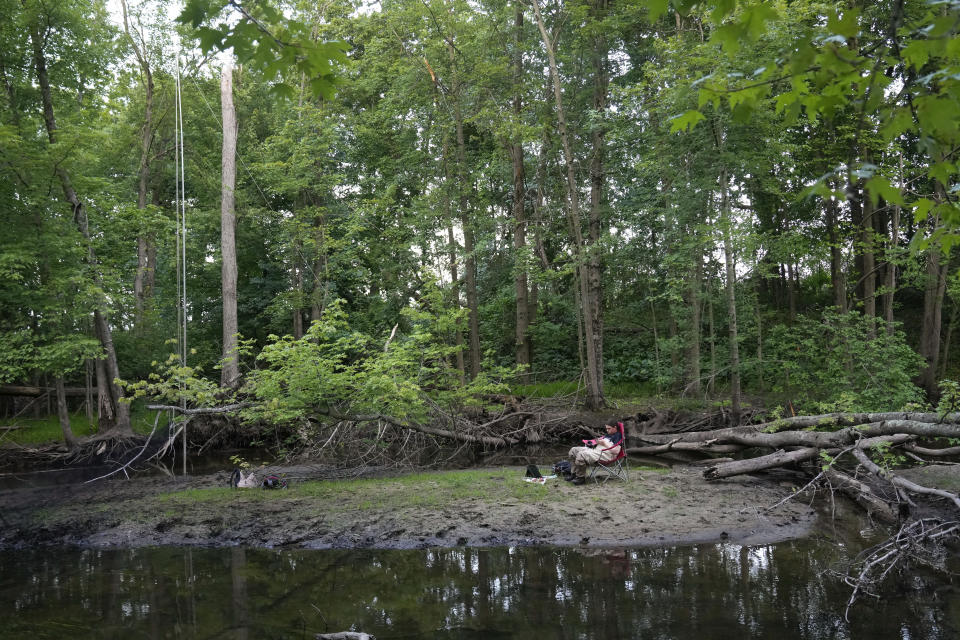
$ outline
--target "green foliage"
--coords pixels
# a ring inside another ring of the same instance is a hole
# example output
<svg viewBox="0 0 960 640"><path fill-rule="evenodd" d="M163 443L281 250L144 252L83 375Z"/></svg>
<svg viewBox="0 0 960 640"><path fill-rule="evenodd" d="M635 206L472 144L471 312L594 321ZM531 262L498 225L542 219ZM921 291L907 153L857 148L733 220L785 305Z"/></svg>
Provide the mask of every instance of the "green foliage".
<svg viewBox="0 0 960 640"><path fill-rule="evenodd" d="M144 380L134 381L120 381L125 390L130 394L126 401L131 402L139 398L146 398L152 401L177 406L184 404L189 407L209 407L229 399L229 394L220 389L216 383L204 376L201 367L183 366L178 353L170 353L164 362L154 361L151 364L155 370ZM176 346L176 340L168 340L167 344Z"/></svg>
<svg viewBox="0 0 960 640"><path fill-rule="evenodd" d="M889 471L905 464L907 460L906 456L899 452L894 450L890 441L881 441L871 447L869 452L872 460L884 470Z"/></svg>
<svg viewBox="0 0 960 640"><path fill-rule="evenodd" d="M953 380L943 380L939 382L940 398L937 408L937 412L943 415L960 411L960 383Z"/></svg>
<svg viewBox="0 0 960 640"><path fill-rule="evenodd" d="M448 343L447 338L460 320L463 311L446 306L442 290L434 289L423 298L417 306L402 311L409 328L404 332L376 339L351 327L350 319L339 300L327 307L321 319L313 323L303 338L298 340L290 336L273 337L258 355L258 368L248 376L243 392L259 400L255 407L245 411L246 417L283 424L306 418L322 419L328 415L385 415L404 422L427 420L432 403L449 410L481 403L484 395L506 390L502 380L514 377L517 371L500 368L488 369L468 383L461 383L458 372L452 365L453 356L460 347Z"/></svg>
<svg viewBox="0 0 960 640"><path fill-rule="evenodd" d="M913 2L863 7L811 2L808 6L756 0L714 2L712 40L733 57L743 44L775 37L783 22L798 21L793 14L811 11L809 22L761 59L751 58L749 72L711 75L699 81L700 107L708 103L753 112L774 96L777 110L792 124L803 114L812 126L821 120L834 121L853 110L862 124L871 118L876 120L881 141L889 144L905 134L917 137L927 176L945 186L954 184L960 175L957 166L945 159L960 138L956 123L960 118L960 48L956 45L960 24L960 4L953 2ZM902 191L883 176L872 177L875 168L868 158L851 158L835 171L871 177L865 188L876 203L881 197L892 203L904 203ZM932 209L953 229L960 227L956 202L939 196L935 207L918 204L917 217ZM696 116L687 113L682 122L696 123Z"/></svg>
<svg viewBox="0 0 960 640"><path fill-rule="evenodd" d="M221 51L232 49L238 60L259 70L267 80L286 78L298 83L300 74L307 78L311 92L317 97L332 98L339 77L334 64L346 64L349 45L341 41L318 42L309 24L303 21L287 17L269 0L187 0L177 21L192 26L204 54L214 49ZM292 84L280 80L273 88L275 95L285 98L296 97L297 91Z"/></svg>
<svg viewBox="0 0 960 640"><path fill-rule="evenodd" d="M825 451L822 450L818 453L821 461L821 470L826 471L830 469L833 465L835 461L835 458Z"/></svg>
<svg viewBox="0 0 960 640"><path fill-rule="evenodd" d="M766 379L774 381L774 390L792 401L799 411L820 412L868 410L872 411L899 410L909 403L922 400L921 390L911 382L924 362L908 345L901 330L888 337L883 327L855 312L840 314L828 309L820 317L800 316L793 326L779 325L771 328L764 345Z"/></svg>

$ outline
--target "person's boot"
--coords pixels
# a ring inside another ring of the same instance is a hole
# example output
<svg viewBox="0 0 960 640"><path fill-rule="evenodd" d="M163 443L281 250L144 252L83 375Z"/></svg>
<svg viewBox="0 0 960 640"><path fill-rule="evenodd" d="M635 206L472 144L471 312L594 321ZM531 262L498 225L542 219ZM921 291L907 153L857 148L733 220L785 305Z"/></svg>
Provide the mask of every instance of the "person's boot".
<svg viewBox="0 0 960 640"><path fill-rule="evenodd" d="M586 481L584 477L576 476L578 477L573 478L571 482L572 482L573 485L584 485Z"/></svg>

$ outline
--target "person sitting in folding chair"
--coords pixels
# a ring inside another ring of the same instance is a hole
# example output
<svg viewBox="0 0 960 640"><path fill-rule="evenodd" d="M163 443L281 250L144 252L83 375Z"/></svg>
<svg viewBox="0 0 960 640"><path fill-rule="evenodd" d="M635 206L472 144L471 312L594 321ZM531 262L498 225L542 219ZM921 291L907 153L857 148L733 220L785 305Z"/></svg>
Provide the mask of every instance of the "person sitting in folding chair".
<svg viewBox="0 0 960 640"><path fill-rule="evenodd" d="M607 434L595 440L584 440L585 446L576 446L571 448L568 455L573 461L572 466L572 473L566 479L576 485L583 485L586 480L587 471L590 466L595 465L599 462L606 462L615 460L620 456L623 443L623 422L616 425L608 424L604 425Z"/></svg>

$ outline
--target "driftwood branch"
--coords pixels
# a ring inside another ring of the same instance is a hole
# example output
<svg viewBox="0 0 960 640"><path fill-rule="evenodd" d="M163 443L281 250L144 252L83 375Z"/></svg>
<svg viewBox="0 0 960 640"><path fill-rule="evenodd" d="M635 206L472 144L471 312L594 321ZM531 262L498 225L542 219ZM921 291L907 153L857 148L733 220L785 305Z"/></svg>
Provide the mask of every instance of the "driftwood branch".
<svg viewBox="0 0 960 640"><path fill-rule="evenodd" d="M960 496L951 492L919 485L897 475L889 470L883 469L870 460L868 456L861 450L854 450L853 454L862 465L871 473L889 482L895 486L902 488L914 493L938 496L950 500L958 508L960 508Z"/></svg>

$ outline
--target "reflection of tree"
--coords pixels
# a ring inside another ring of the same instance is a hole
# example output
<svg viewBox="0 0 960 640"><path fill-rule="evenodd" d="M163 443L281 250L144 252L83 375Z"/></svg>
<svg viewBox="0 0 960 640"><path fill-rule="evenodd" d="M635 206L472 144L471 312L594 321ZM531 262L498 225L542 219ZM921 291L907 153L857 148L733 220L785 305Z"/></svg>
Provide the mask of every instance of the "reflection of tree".
<svg viewBox="0 0 960 640"><path fill-rule="evenodd" d="M534 637L540 640L555 638L765 638L790 639L889 637L893 627L903 636L939 640L956 637L947 614L949 593L927 593L909 600L892 600L883 611L854 610L849 626L842 621L848 592L826 572L846 550L813 541L800 541L769 546L704 545L695 547L631 550L591 550L534 548L446 549L403 551L348 550L304 551L242 549L204 550L155 549L0 553L0 600L14 605L0 609L0 626L8 637L30 637L39 625L69 625L97 637L312 637L312 633L358 629L382 637Z"/></svg>
<svg viewBox="0 0 960 640"><path fill-rule="evenodd" d="M236 631L235 638L239 640L247 640L249 633L248 625L249 621L247 594L246 565L246 556L244 548L233 547L231 553L232 608L233 626Z"/></svg>

